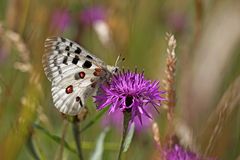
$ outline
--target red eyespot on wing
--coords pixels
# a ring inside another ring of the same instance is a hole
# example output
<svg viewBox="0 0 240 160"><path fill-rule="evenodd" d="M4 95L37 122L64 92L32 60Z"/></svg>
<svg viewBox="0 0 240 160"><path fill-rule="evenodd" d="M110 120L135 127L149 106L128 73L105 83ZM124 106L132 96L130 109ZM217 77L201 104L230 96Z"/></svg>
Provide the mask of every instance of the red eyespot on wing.
<svg viewBox="0 0 240 160"><path fill-rule="evenodd" d="M95 76L101 76L103 70L100 68L96 68L93 74Z"/></svg>
<svg viewBox="0 0 240 160"><path fill-rule="evenodd" d="M79 72L79 76L82 80L85 76L85 72Z"/></svg>
<svg viewBox="0 0 240 160"><path fill-rule="evenodd" d="M73 87L74 86L70 85L66 88L66 91L64 91L68 94L72 93L73 91Z"/></svg>

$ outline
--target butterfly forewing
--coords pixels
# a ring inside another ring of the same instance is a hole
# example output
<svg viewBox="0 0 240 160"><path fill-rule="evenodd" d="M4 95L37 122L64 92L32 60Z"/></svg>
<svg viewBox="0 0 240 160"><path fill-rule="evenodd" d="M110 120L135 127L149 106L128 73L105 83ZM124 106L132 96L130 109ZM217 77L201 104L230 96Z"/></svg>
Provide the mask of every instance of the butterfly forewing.
<svg viewBox="0 0 240 160"><path fill-rule="evenodd" d="M55 76L63 73L60 72L64 72L70 74L68 71L79 68L87 69L90 68L96 68L96 65L101 68L105 66L104 62L95 56L91 54L83 48L76 43L67 39L60 37L51 37L53 38L48 38L45 42L45 50L46 54L43 57L43 63L45 72L50 81L54 81L53 76Z"/></svg>
<svg viewBox="0 0 240 160"><path fill-rule="evenodd" d="M76 43L67 39L60 37L54 37L48 38L45 42L45 54L43 57L43 64L45 73L48 78L52 83L52 91L53 101L57 109L61 112L66 114L75 115L79 113L82 107L84 107L85 101L88 96L92 94L96 91L96 84L98 84L105 78L103 78L108 71L103 61L88 52L83 48Z"/></svg>
<svg viewBox="0 0 240 160"><path fill-rule="evenodd" d="M99 64L104 62L95 56L91 54L82 47L76 43L68 39L60 37L53 37L46 39L45 44L45 48L48 49L53 50L57 52L61 52L66 51L66 52L75 53L75 55L81 55L98 62Z"/></svg>

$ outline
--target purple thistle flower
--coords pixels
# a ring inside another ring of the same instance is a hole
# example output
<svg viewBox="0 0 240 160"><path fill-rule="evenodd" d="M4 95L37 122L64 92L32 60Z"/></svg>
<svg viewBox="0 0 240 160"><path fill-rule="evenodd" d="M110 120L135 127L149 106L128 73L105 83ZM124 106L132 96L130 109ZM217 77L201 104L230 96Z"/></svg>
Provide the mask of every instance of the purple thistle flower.
<svg viewBox="0 0 240 160"><path fill-rule="evenodd" d="M81 22L86 25L91 25L97 22L98 21L104 21L106 16L104 8L99 6L95 6L87 8L81 12L80 17Z"/></svg>
<svg viewBox="0 0 240 160"><path fill-rule="evenodd" d="M177 144L175 144L172 148L168 149L165 149L163 154L165 159L166 160L204 160L202 159L200 157L199 158L197 154L190 151L185 150L183 147Z"/></svg>
<svg viewBox="0 0 240 160"><path fill-rule="evenodd" d="M167 24L170 28L172 30L175 32L182 32L186 29L187 25L187 17L184 13L180 12L171 12L171 13L167 15Z"/></svg>
<svg viewBox="0 0 240 160"><path fill-rule="evenodd" d="M189 150L184 149L181 145L177 144L174 144L173 147L169 148L165 148L163 152L164 159L167 160L217 160L217 158L214 158L204 157L200 155Z"/></svg>
<svg viewBox="0 0 240 160"><path fill-rule="evenodd" d="M135 117L139 117L138 118L142 124L142 114L150 118L151 118L150 114L146 111L147 107L153 106L155 108L160 105L160 103L165 99L159 95L164 93L163 91L159 91L158 81L152 81L144 79L144 74L133 73L129 71L125 72L124 71L116 75L115 74L109 84L101 85L99 95L95 96L96 100L96 104L98 105L97 109L102 109L111 104L110 110L109 108L109 113L113 113L117 111L126 112L124 111L131 112L131 121L133 121Z"/></svg>
<svg viewBox="0 0 240 160"><path fill-rule="evenodd" d="M71 20L69 12L66 10L57 10L53 12L52 17L52 27L57 28L62 31L64 31L70 24Z"/></svg>

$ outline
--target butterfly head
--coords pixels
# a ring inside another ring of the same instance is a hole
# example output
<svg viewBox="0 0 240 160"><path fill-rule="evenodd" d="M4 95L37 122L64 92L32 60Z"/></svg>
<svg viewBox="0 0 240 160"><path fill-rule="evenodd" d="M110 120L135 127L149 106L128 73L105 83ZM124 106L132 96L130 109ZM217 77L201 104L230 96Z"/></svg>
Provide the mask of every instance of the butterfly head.
<svg viewBox="0 0 240 160"><path fill-rule="evenodd" d="M119 67L117 66L113 66L107 65L107 67L108 71L112 73L114 75L118 73L119 71Z"/></svg>
<svg viewBox="0 0 240 160"><path fill-rule="evenodd" d="M114 75L116 75L120 70L119 66L121 62L122 62L126 59L124 58L123 58L120 60L121 55L120 54L117 58L117 59L114 66L111 66L107 65L107 67L108 71L109 71Z"/></svg>

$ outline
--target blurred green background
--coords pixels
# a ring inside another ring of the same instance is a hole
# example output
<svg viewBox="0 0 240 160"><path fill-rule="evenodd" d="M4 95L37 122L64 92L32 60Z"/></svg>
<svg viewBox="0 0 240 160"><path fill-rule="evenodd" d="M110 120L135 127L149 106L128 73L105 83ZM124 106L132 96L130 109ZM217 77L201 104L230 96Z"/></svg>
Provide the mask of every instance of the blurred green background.
<svg viewBox="0 0 240 160"><path fill-rule="evenodd" d="M75 41L107 63L113 65L118 55L123 55L126 59L123 63L123 67L133 70L136 65L140 71L144 69L147 78L161 81L161 88L164 88L162 81L166 78L164 71L166 69L167 43L165 39L166 32L173 33L177 40L177 71L176 76L177 104L175 112L176 132L185 145L201 154L205 153L209 156L229 160L240 158L240 112L239 108L240 90L240 81L238 77L240 72L240 0L183 0L175 1L153 0L149 1L145 0L122 1L116 0L91 1L63 0L0 0L0 7L0 153L0 159L34 159L30 150L31 141L40 159L59 159L61 140L54 141L54 136L61 137L65 126L66 132L65 138L71 148L75 149L70 125L65 124L61 115L53 106L51 95L51 85L44 74L42 64L42 56L44 52L44 42L47 37L56 36L62 36ZM140 160L151 159L160 159L150 127L140 133L136 132L129 150L125 153L123 158ZM81 135L84 158L89 159L94 152L97 140L103 130L102 117ZM103 159L115 159L120 144L121 132L113 127L106 135L103 153ZM159 115L154 119L159 125L161 138L166 137L166 112L162 109ZM82 126L87 125L98 113L90 97L88 105L89 112L85 121L80 124ZM64 147L62 159L78 159L77 154ZM206 153L210 143L212 148Z"/></svg>

